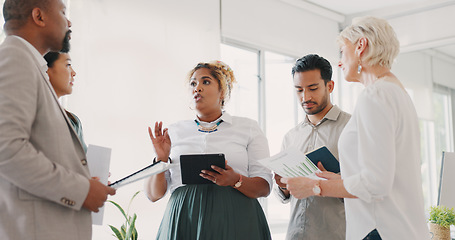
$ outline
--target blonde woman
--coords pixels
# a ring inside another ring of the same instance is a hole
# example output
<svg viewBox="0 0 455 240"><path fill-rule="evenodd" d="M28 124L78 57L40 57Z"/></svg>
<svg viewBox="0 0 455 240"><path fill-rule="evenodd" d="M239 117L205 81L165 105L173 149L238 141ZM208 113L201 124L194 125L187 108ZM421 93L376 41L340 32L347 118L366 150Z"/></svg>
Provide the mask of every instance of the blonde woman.
<svg viewBox="0 0 455 240"><path fill-rule="evenodd" d="M317 195L345 198L346 228L346 239L354 240L361 239L430 239L424 215L424 209L420 170L420 139L417 115L411 99L401 83L391 71L392 62L399 52L399 43L391 26L384 20L372 17L365 17L354 20L353 24L342 31L339 36L341 55L339 66L343 70L345 79L350 82L359 82L366 87L360 95L351 118L344 129L339 140L339 152L341 171L341 177L329 172L323 172L320 176L329 179L325 181L302 178L283 179L292 194L300 198Z"/></svg>
<svg viewBox="0 0 455 240"><path fill-rule="evenodd" d="M178 122L163 130L162 122L157 122L153 131L149 127L149 133L156 152L156 159L166 162L179 163L180 155L192 153L224 153L226 160L226 170L214 166L212 171L202 171L199 175L215 184L186 185L182 184L180 168L172 168L167 172L152 176L146 183L146 189L147 195L151 201L156 201L162 198L168 190L172 194L158 232L157 239L213 239L222 240L241 239L258 240L271 239L267 222L262 209L257 200L258 197L265 197L269 194L272 184L272 176L271 172L259 164L257 160L268 157L269 151L267 140L256 122L248 118L232 116L222 110L230 95L235 78L232 69L221 61L206 63L200 63L189 72L188 84L195 107L196 115L194 119Z"/></svg>

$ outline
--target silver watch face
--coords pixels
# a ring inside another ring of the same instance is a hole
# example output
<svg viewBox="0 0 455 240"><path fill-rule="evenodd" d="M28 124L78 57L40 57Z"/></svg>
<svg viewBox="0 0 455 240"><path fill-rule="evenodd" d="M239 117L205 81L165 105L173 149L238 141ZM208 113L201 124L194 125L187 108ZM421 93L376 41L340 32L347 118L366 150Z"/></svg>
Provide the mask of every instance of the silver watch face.
<svg viewBox="0 0 455 240"><path fill-rule="evenodd" d="M238 182L234 185L236 188L240 187L242 183L240 181Z"/></svg>
<svg viewBox="0 0 455 240"><path fill-rule="evenodd" d="M316 186L313 187L313 193L316 195L320 195L321 191L320 187L316 185Z"/></svg>

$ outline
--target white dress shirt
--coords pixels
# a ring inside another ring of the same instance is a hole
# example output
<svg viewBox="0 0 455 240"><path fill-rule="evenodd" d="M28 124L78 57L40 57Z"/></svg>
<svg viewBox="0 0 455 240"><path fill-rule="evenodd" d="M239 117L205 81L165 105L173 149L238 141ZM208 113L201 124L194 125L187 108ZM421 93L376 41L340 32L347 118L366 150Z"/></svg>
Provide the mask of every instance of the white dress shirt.
<svg viewBox="0 0 455 240"><path fill-rule="evenodd" d="M217 128L216 132L207 133L198 131L199 128L194 120L187 120L178 122L169 126L169 134L172 144L170 157L173 163L180 163L180 155L185 154L195 154L224 153L228 165L232 167L234 171L247 177L261 177L267 181L271 190L272 184L272 172L257 161L270 156L268 142L265 136L259 127L256 121L247 118L232 116L227 113L223 113L220 117L223 121ZM168 183L168 189L171 193L177 188L182 186L180 166L171 168L166 174L166 178ZM202 122L203 125L210 124ZM217 119L212 125L218 121Z"/></svg>
<svg viewBox="0 0 455 240"><path fill-rule="evenodd" d="M342 132L339 142L339 152L342 178L344 179L344 186L349 193L358 197L358 199L345 199L347 231L346 239L352 240L363 239L372 229L377 229L382 239L429 239L429 232L425 220L420 168L420 139L418 119L414 106L408 94L396 84L380 79L363 90L359 97L356 107L350 120Z"/></svg>

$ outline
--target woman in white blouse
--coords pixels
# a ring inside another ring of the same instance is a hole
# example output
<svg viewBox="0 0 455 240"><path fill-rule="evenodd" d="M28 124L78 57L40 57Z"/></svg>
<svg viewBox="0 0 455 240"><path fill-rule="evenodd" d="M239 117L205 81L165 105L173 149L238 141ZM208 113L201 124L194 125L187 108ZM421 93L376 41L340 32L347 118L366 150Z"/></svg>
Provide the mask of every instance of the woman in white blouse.
<svg viewBox="0 0 455 240"><path fill-rule="evenodd" d="M264 213L256 198L265 197L269 194L272 184L272 173L260 164L257 160L268 157L269 152L267 139L260 129L256 121L247 118L232 116L222 110L229 97L235 79L231 67L220 61L207 63L200 63L189 73L188 82L197 114L195 119L178 122L164 129L161 122L157 122L153 131L149 127L149 133L156 152L156 159L166 162L179 163L181 154L208 153L224 153L226 160L226 170L212 165L212 171L202 171L200 175L215 184L182 185L180 168L172 168L168 171L153 176L146 181L146 192L148 197L152 202L161 199L168 191L172 193L156 239L255 239L259 240L270 239L270 233Z"/></svg>
<svg viewBox="0 0 455 240"><path fill-rule="evenodd" d="M339 66L343 70L345 79L350 82L360 82L366 87L358 98L356 107L339 140L339 153L341 169L341 177L328 171L318 175L328 181L303 178L295 178L283 179L292 195L301 198L315 195L345 198L346 220L347 227L346 238L350 240L365 239L430 239L425 219L420 170L420 138L417 115L413 104L404 87L394 74L390 72L392 63L399 51L399 43L391 26L384 20L371 17L354 19L353 24L342 31L339 36L341 55Z"/></svg>

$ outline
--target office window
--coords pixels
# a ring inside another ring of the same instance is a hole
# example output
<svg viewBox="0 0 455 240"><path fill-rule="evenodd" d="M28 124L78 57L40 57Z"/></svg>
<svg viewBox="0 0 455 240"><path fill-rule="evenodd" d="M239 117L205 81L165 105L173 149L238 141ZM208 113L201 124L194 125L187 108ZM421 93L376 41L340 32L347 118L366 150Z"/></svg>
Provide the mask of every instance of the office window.
<svg viewBox="0 0 455 240"><path fill-rule="evenodd" d="M292 128L296 125L299 119L299 115L303 115L303 111L297 103L297 101L291 71L296 59L291 57L266 51L264 55L265 65L265 75L264 79L265 85L265 127L270 149L271 155L277 154L281 150L281 146L284 135ZM267 199L267 215L270 228L274 239L284 239L289 220L290 208L290 204L282 204L273 191Z"/></svg>
<svg viewBox="0 0 455 240"><path fill-rule="evenodd" d="M259 52L256 50L241 48L223 44L221 44L221 60L230 66L234 73L237 83L234 84L234 89L232 90L231 99L226 104L225 110L232 115L244 116L258 121L258 87L259 89L258 56Z"/></svg>
<svg viewBox="0 0 455 240"><path fill-rule="evenodd" d="M272 155L280 152L282 140L287 131L288 131L297 124L299 111L302 112L298 106L292 77L291 70L295 62L295 58L290 57L283 55L270 52L265 52L265 113L266 133L269 141L270 149Z"/></svg>
<svg viewBox="0 0 455 240"><path fill-rule="evenodd" d="M416 106L416 108L421 107L431 107L434 115L432 119L419 119L421 139L421 162L422 184L425 205L425 209L437 204L442 156L442 151L453 152L453 136L452 103L451 89L434 84L433 88L432 97L433 101L426 106ZM411 96L413 96L412 91L409 91Z"/></svg>
<svg viewBox="0 0 455 240"><path fill-rule="evenodd" d="M437 152L435 158L437 161L436 165L437 169L441 169L442 151L453 151L452 145L453 145L452 138L453 140L452 117L452 113L450 89L448 88L437 85L434 86L433 99L433 108L435 116L434 118L435 138L435 143L436 149L441 150ZM439 170L436 174L438 180L440 176L440 171Z"/></svg>

